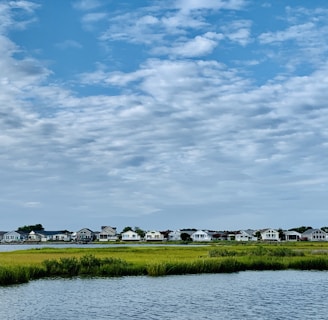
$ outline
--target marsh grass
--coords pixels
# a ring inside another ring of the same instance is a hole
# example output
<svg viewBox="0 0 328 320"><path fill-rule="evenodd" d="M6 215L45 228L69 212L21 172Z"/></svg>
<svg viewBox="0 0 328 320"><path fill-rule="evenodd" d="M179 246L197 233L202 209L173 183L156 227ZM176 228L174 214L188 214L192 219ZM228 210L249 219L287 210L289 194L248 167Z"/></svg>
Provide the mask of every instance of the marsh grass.
<svg viewBox="0 0 328 320"><path fill-rule="evenodd" d="M20 267L0 267L0 285L2 286L16 284L27 283L30 279L28 268Z"/></svg>
<svg viewBox="0 0 328 320"><path fill-rule="evenodd" d="M88 254L79 258L73 257L65 258L61 258L58 260L53 259L51 260L45 260L43 264L45 268L45 274L50 277L55 276L69 277L78 276L113 276L136 275L144 274L144 268L132 264L120 259L114 258L97 258L96 256Z"/></svg>
<svg viewBox="0 0 328 320"><path fill-rule="evenodd" d="M109 277L139 275L158 276L207 273L225 273L249 270L282 270L287 269L310 270L328 270L328 243L291 243L281 244L253 243L247 244L241 243L223 242L206 246L171 246L141 247L89 248L42 248L38 250L31 250L0 253L0 285L8 285L28 282L29 280L47 277L69 277L82 276L86 277L103 276Z"/></svg>

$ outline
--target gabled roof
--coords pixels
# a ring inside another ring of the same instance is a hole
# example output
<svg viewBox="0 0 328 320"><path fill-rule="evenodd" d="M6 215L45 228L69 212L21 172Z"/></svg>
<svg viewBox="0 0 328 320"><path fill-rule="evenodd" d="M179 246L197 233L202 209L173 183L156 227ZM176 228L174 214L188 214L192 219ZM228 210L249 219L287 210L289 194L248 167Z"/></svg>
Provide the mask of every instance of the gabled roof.
<svg viewBox="0 0 328 320"><path fill-rule="evenodd" d="M309 235L313 233L313 232L320 231L320 233L326 234L327 233L322 230L317 228L315 229L309 229L302 233L302 235Z"/></svg>
<svg viewBox="0 0 328 320"><path fill-rule="evenodd" d="M236 234L245 234L250 237L255 237L254 235L255 231L250 229L246 229L248 230L241 230Z"/></svg>
<svg viewBox="0 0 328 320"><path fill-rule="evenodd" d="M83 228L78 231L77 232L77 233L82 231L85 230L90 231L88 232L94 233L91 229L87 228Z"/></svg>
<svg viewBox="0 0 328 320"><path fill-rule="evenodd" d="M36 233L42 234L48 236L50 236L58 234L70 234L70 232L56 231L41 231Z"/></svg>

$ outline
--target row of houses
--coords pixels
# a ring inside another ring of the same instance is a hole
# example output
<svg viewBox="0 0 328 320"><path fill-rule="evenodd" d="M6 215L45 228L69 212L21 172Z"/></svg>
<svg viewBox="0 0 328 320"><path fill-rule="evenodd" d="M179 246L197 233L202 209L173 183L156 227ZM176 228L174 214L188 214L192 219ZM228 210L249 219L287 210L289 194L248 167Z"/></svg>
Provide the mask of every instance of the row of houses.
<svg viewBox="0 0 328 320"><path fill-rule="evenodd" d="M95 232L88 228L84 228L76 232L62 231L33 231L26 233L20 231L0 232L0 243L35 242L44 242L51 241L68 242L87 243L96 241L100 242L119 241L129 242L130 241L179 241L184 240L198 242L208 242L217 240L246 241L328 241L328 234L320 229L309 229L302 233L295 231L287 231L272 229L271 228L259 230L241 230L233 232L223 231L216 231L189 229L185 229L173 231L168 230L163 232L157 231L148 231L142 236L138 233L132 230L120 233L117 233L116 227L102 226L101 231Z"/></svg>

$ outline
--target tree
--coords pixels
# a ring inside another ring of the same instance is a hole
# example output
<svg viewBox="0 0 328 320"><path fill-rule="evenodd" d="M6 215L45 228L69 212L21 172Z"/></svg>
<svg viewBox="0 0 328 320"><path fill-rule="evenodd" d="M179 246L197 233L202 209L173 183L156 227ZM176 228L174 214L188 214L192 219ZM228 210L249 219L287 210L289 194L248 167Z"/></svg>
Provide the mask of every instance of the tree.
<svg viewBox="0 0 328 320"><path fill-rule="evenodd" d="M281 240L285 240L285 235L282 229L280 228L278 229L279 235L279 239Z"/></svg>
<svg viewBox="0 0 328 320"><path fill-rule="evenodd" d="M311 229L313 228L309 226L305 227L307 226L302 226L300 227L289 229L289 231L295 231L300 233L304 233L306 230Z"/></svg>
<svg viewBox="0 0 328 320"><path fill-rule="evenodd" d="M141 238L145 238L144 237L146 233L146 232L138 227L135 227L134 230Z"/></svg>
<svg viewBox="0 0 328 320"><path fill-rule="evenodd" d="M134 230L129 226L125 227L122 231L122 233L129 231L130 231Z"/></svg>
<svg viewBox="0 0 328 320"><path fill-rule="evenodd" d="M261 232L260 231L256 231L255 236L256 236L258 240L262 240Z"/></svg>
<svg viewBox="0 0 328 320"><path fill-rule="evenodd" d="M37 224L33 225L26 225L22 227L20 227L19 226L18 231L26 232L24 233L30 233L32 231L44 231L44 226L43 228L42 224Z"/></svg>
<svg viewBox="0 0 328 320"><path fill-rule="evenodd" d="M180 236L182 241L192 241L191 237L188 233L182 232Z"/></svg>

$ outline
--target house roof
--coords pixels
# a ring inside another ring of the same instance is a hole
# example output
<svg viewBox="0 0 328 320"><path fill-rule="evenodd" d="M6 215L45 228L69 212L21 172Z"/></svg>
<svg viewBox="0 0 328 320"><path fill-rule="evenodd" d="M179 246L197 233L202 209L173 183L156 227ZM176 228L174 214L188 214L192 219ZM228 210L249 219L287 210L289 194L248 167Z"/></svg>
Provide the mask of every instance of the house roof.
<svg viewBox="0 0 328 320"><path fill-rule="evenodd" d="M318 229L309 229L302 233L302 235L309 235L313 233L313 232L320 231L320 233L326 234L323 230L316 228Z"/></svg>

